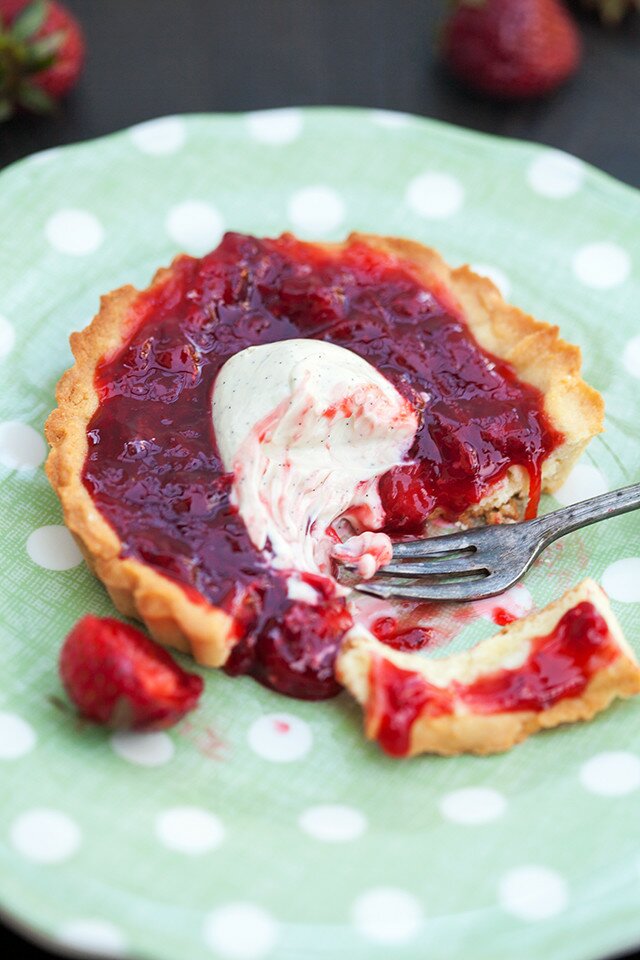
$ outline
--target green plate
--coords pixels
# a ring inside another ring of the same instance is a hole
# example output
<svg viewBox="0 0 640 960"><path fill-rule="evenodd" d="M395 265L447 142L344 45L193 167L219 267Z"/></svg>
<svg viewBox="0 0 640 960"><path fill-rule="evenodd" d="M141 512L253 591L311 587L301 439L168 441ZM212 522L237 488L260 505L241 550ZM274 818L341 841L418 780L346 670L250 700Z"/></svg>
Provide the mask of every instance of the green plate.
<svg viewBox="0 0 640 960"><path fill-rule="evenodd" d="M289 701L252 682L209 671L202 708L170 733L117 737L77 721L61 707L55 660L63 637L80 615L114 613L103 590L80 561L43 472L43 423L54 402L55 382L70 362L67 335L89 322L101 294L129 281L141 286L180 249L199 254L214 246L224 228L270 235L289 229L309 238L341 238L351 229L406 235L439 248L451 263L469 261L496 278L513 301L537 316L559 323L566 338L583 346L586 378L606 395L608 424L557 497L564 503L640 479L640 295L639 194L576 160L541 147L489 138L411 116L359 110L296 109L248 115L174 117L25 160L0 175L0 351L3 355L0 440L2 525L0 624L0 900L6 913L42 936L102 954L165 960L315 960L389 960L588 960L640 941L640 846L638 841L640 702L618 704L591 723L540 734L502 757L392 761L362 739L359 710L346 695L320 704ZM640 651L640 514L576 533L546 553L511 602L540 606L588 574L605 584L630 642ZM457 648L495 630L486 615L453 642Z"/></svg>

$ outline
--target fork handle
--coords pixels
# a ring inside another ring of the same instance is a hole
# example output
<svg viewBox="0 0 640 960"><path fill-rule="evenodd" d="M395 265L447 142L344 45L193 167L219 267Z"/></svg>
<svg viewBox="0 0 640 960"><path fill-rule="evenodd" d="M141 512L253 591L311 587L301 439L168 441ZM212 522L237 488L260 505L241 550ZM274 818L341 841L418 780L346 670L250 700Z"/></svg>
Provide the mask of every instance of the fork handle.
<svg viewBox="0 0 640 960"><path fill-rule="evenodd" d="M601 520L640 508L640 483L637 483L569 506L545 515L532 522L539 526L542 541L545 546L568 533Z"/></svg>

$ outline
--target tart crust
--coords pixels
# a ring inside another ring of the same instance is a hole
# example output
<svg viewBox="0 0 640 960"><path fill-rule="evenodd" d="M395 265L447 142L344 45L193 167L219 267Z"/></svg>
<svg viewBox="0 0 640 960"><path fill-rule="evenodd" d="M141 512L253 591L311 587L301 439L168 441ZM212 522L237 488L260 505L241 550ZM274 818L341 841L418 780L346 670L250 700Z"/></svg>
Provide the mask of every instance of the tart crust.
<svg viewBox="0 0 640 960"><path fill-rule="evenodd" d="M505 711L488 714L470 712L431 716L423 712L411 723L407 756L430 753L448 756L464 753L489 754L505 751L536 732L563 724L588 720L606 708L616 698L628 698L640 692L640 667L619 626L605 594L595 581L586 579L542 610L510 625L468 651L439 660L428 660L418 654L395 651L382 643L362 628L353 627L338 656L337 673L339 679L363 706L365 715L365 733L369 739L376 739L381 721L375 710L376 691L373 687L371 667L379 657L385 659L413 677L418 676L437 686L445 686L451 682L470 683L501 668L504 663L528 651L529 641L549 634L567 611L584 601L590 602L604 618L619 653L615 660L595 673L580 696L560 699L550 708L540 711Z"/></svg>
<svg viewBox="0 0 640 960"><path fill-rule="evenodd" d="M194 599L179 585L138 560L121 556L122 545L119 537L99 512L82 480L82 474L88 450L87 427L99 403L94 381L96 366L102 358L116 352L124 343L130 330L130 320L139 291L128 285L102 297L99 311L88 328L70 335L70 345L76 362L60 379L56 392L58 408L51 413L46 424L46 436L52 448L46 463L47 476L61 501L65 522L76 540L90 569L104 584L115 606L122 615L142 620L154 639L163 644L191 654L198 663L215 667L224 665L234 641L234 622L226 612L205 602ZM155 275L151 285L161 284L171 277L171 268L162 268Z"/></svg>
<svg viewBox="0 0 640 960"><path fill-rule="evenodd" d="M191 654L201 665L223 666L235 642L234 622L230 615L195 595L140 561L121 556L122 544L117 534L99 512L83 482L82 473L88 449L87 426L99 404L94 382L98 361L120 349L135 326L135 303L140 291L127 285L101 298L100 310L88 328L69 337L76 364L61 377L56 392L58 407L47 419L46 436L52 448L46 464L47 475L62 504L65 522L76 539L90 568L103 582L120 614L142 620L157 641ZM414 241L353 233L344 244L318 245L333 250L361 241L404 262L437 297L461 312L479 345L512 365L519 379L537 387L544 395L544 409L553 427L566 439L544 462L542 470L542 490L550 493L560 485L590 439L602 429L604 411L602 397L580 378L581 352L560 338L558 328L537 320L505 302L495 285L466 266L452 270L436 252ZM471 508L462 521L513 519L520 516L528 495L529 477L522 467L512 467L485 499ZM160 285L171 278L171 267L157 271L151 285Z"/></svg>

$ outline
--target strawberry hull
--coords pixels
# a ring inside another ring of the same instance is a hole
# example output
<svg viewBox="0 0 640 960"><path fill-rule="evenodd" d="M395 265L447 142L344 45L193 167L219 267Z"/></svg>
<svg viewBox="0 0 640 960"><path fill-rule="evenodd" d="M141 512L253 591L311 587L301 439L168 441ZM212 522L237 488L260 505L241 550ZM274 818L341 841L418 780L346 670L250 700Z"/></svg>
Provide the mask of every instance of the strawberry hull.
<svg viewBox="0 0 640 960"><path fill-rule="evenodd" d="M83 67L85 56L85 40L80 24L64 5L54 0L0 0L0 119L7 119L18 109L39 113L51 112L57 102L75 87Z"/></svg>

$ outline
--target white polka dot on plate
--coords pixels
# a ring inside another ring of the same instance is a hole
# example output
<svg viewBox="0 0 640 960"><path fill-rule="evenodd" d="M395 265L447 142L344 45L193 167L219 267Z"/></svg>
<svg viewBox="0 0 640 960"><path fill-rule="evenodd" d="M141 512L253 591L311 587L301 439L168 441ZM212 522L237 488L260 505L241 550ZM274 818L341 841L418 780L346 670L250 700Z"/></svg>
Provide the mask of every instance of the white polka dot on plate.
<svg viewBox="0 0 640 960"><path fill-rule="evenodd" d="M566 907L568 900L568 894L566 882L557 872L543 866L533 865L526 865L508 871L499 881L498 896L500 906L508 913L522 920L533 922L548 919L562 912Z"/></svg>
<svg viewBox="0 0 640 960"><path fill-rule="evenodd" d="M390 887L381 887L369 890L359 896L353 904L351 912L352 921L357 930L365 939L379 943L396 944L407 942L416 936L422 923L422 912L420 904L413 895L404 890Z"/></svg>
<svg viewBox="0 0 640 960"><path fill-rule="evenodd" d="M624 282L630 273L631 261L627 252L617 244L605 241L588 244L578 249L574 255L572 262L573 270L577 278L585 285L594 289L607 289L617 286Z"/></svg>
<svg viewBox="0 0 640 960"><path fill-rule="evenodd" d="M224 828L219 818L207 810L192 806L168 808L157 816L155 824L156 834L163 845L172 850L191 855L204 854L218 847L224 838Z"/></svg>
<svg viewBox="0 0 640 960"><path fill-rule="evenodd" d="M223 960L261 960L269 955L276 942L278 934L278 925L271 915L261 907L250 903L236 902L221 906L209 913L205 920L203 935L206 945Z"/></svg>
<svg viewBox="0 0 640 960"><path fill-rule="evenodd" d="M313 739L311 729L305 721L293 715L286 713L276 713L264 715L252 723L248 732L248 741L252 750L264 759L275 762L291 762L300 759L306 755L311 748Z"/></svg>
<svg viewBox="0 0 640 960"><path fill-rule="evenodd" d="M511 287L509 279L504 271L496 266L482 263L482 264L475 263L470 265L474 272L491 280L498 289L504 298L508 299L510 293Z"/></svg>
<svg viewBox="0 0 640 960"><path fill-rule="evenodd" d="M596 467L587 463L578 463L572 470L563 484L553 495L561 505L570 505L607 492L609 488L608 481L602 472Z"/></svg>
<svg viewBox="0 0 640 960"><path fill-rule="evenodd" d="M371 120L378 125L386 128L397 129L407 126L411 119L411 115L406 113L390 110L372 110L370 114Z"/></svg>
<svg viewBox="0 0 640 960"><path fill-rule="evenodd" d="M33 562L46 569L57 571L68 570L82 563L82 555L70 532L64 525L55 524L42 526L33 531L27 539L26 547L28 555Z"/></svg>
<svg viewBox="0 0 640 960"><path fill-rule="evenodd" d="M69 816L57 810L46 808L35 808L22 813L12 824L10 830L10 839L13 846L21 855L32 861L45 864L59 863L70 858L80 846L81 836L79 828Z"/></svg>
<svg viewBox="0 0 640 960"><path fill-rule="evenodd" d="M634 337L626 343L623 352L623 363L628 373L635 377L640 379L640 335Z"/></svg>
<svg viewBox="0 0 640 960"><path fill-rule="evenodd" d="M161 766L171 760L175 750L173 742L166 732L137 733L124 731L119 731L112 735L110 742L112 748L117 755L130 763L142 766L151 767Z"/></svg>
<svg viewBox="0 0 640 960"><path fill-rule="evenodd" d="M15 342L15 332L11 323L4 316L0 315L0 360L1 360L8 356L12 350Z"/></svg>
<svg viewBox="0 0 640 960"><path fill-rule="evenodd" d="M128 951L125 937L121 930L110 922L95 918L83 918L70 921L62 925L57 932L56 938L58 942L73 949L95 955L116 958L124 957Z"/></svg>
<svg viewBox="0 0 640 960"><path fill-rule="evenodd" d="M16 421L5 421L0 424L0 463L12 469L33 469L41 465L45 458L47 449L43 437L32 426Z"/></svg>
<svg viewBox="0 0 640 960"><path fill-rule="evenodd" d="M367 828L367 818L357 809L344 805L322 805L309 808L303 812L299 819L299 826L307 834L317 840L330 843L339 843L354 840L361 836Z"/></svg>
<svg viewBox="0 0 640 960"><path fill-rule="evenodd" d="M582 784L589 792L609 797L626 795L640 788L640 758L635 754L625 751L611 751L597 754L584 763L580 770L580 779Z"/></svg>
<svg viewBox="0 0 640 960"><path fill-rule="evenodd" d="M334 189L321 185L300 189L291 196L288 205L288 216L297 233L311 235L312 238L329 232L337 228L343 221L345 214L344 203L340 196Z"/></svg>
<svg viewBox="0 0 640 960"><path fill-rule="evenodd" d="M78 209L62 209L50 217L45 226L46 237L51 246L58 252L74 256L84 256L95 252L101 246L104 236L103 228L97 217L89 211Z"/></svg>
<svg viewBox="0 0 640 960"><path fill-rule="evenodd" d="M640 602L640 557L630 557L615 561L606 568L602 576L602 585L609 597L619 602Z"/></svg>
<svg viewBox="0 0 640 960"><path fill-rule="evenodd" d="M303 117L300 110L292 108L258 111L247 114L246 119L249 135L258 142L270 145L280 145L292 142L300 135L303 125Z"/></svg>
<svg viewBox="0 0 640 960"><path fill-rule="evenodd" d="M576 193L582 185L585 175L585 164L577 158L558 150L549 150L538 155L529 166L527 172L527 179L531 188L540 195L553 199L564 199Z"/></svg>
<svg viewBox="0 0 640 960"><path fill-rule="evenodd" d="M47 448L43 437L32 426L16 421L5 421L0 424L0 463L12 469L34 469L41 465L45 458Z"/></svg>
<svg viewBox="0 0 640 960"><path fill-rule="evenodd" d="M467 825L477 825L487 823L498 819L504 815L507 804L503 796L497 791L489 788L477 787L469 787L450 792L442 797L439 806L442 816L452 822Z"/></svg>
<svg viewBox="0 0 640 960"><path fill-rule="evenodd" d="M187 200L172 207L167 214L166 223L166 230L171 239L187 252L196 255L203 255L216 247L220 240L224 230L224 222L219 212L212 204L197 200Z"/></svg>
<svg viewBox="0 0 640 960"><path fill-rule="evenodd" d="M457 213L464 203L464 189L459 181L450 174L433 171L427 171L411 180L406 190L406 202L413 211L428 219L445 219Z"/></svg>
<svg viewBox="0 0 640 960"><path fill-rule="evenodd" d="M133 143L141 152L151 155L165 155L175 153L184 145L186 138L186 128L183 118L173 116L154 119L134 126L130 131L130 136Z"/></svg>
<svg viewBox="0 0 640 960"><path fill-rule="evenodd" d="M12 760L20 758L31 751L36 743L36 735L31 725L16 713L0 711L0 760Z"/></svg>

